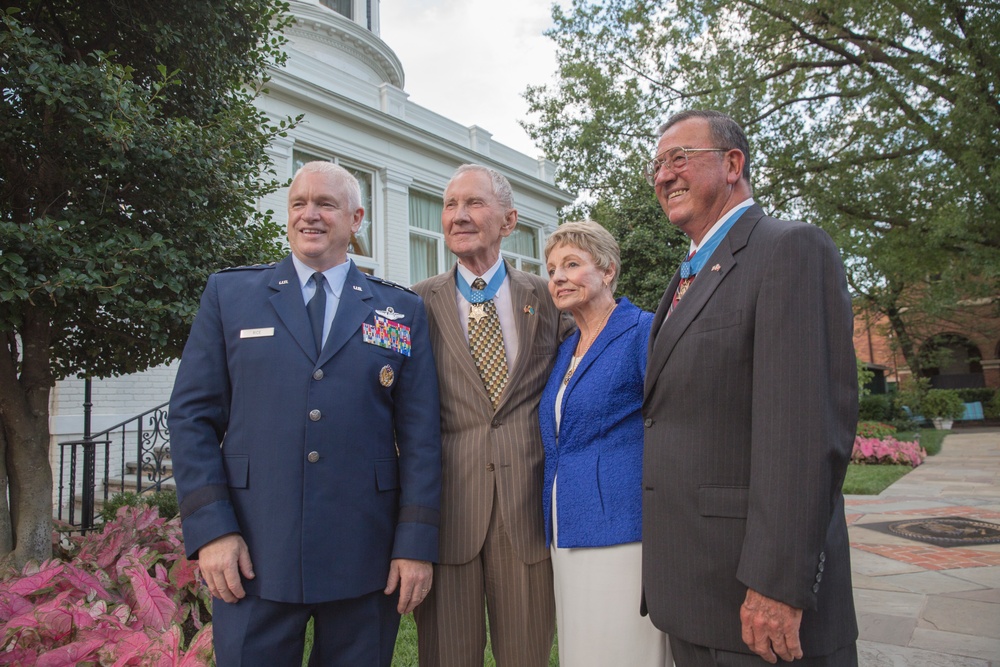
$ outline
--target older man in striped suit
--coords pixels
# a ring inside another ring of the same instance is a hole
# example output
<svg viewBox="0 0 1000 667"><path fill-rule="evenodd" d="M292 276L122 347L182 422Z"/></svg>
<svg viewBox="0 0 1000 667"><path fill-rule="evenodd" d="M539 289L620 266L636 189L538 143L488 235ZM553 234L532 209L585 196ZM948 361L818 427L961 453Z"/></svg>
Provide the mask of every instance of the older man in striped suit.
<svg viewBox="0 0 1000 667"><path fill-rule="evenodd" d="M518 223L510 184L502 174L481 165L462 165L446 187L442 220L446 243L459 260L453 269L419 283L412 288L425 299L441 394L442 458L443 462L439 564L434 568L434 585L427 599L415 610L421 667L466 667L483 662L488 608L492 647L498 667L531 667L547 665L554 633L554 604L551 567L544 537L541 504L543 452L537 418L538 405L560 337L560 315L550 300L544 278L514 269L500 257L501 242Z"/></svg>

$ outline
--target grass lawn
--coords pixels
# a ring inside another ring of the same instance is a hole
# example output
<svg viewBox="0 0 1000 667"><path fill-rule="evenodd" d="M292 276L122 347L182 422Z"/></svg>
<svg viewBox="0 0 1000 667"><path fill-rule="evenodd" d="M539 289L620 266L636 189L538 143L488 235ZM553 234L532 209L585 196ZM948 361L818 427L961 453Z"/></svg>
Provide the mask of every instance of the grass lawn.
<svg viewBox="0 0 1000 667"><path fill-rule="evenodd" d="M844 494L876 495L912 470L909 465L864 465L851 463L848 468L843 488ZM895 434L895 438L900 441L915 440L919 435L919 443L927 452L929 456L937 455L941 451L942 441L952 431L932 429L922 429L918 432L902 432Z"/></svg>
<svg viewBox="0 0 1000 667"><path fill-rule="evenodd" d="M843 487L843 493L848 494L876 495L913 469L908 465L888 465L884 464L868 465L853 463L849 465Z"/></svg>

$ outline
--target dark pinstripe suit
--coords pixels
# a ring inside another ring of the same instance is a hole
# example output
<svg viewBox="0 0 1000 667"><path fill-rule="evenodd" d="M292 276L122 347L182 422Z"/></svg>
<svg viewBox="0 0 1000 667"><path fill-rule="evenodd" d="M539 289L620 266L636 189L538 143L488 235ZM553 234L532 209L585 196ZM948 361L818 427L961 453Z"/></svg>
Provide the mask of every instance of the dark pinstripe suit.
<svg viewBox="0 0 1000 667"><path fill-rule="evenodd" d="M841 259L831 239L817 227L770 218L755 204L732 227L665 324L664 319L680 277L673 278L652 323L643 412L645 418L643 560L644 601L655 625L671 635L700 646L750 653L741 638L740 609L748 587L804 611L800 633L805 656L825 655L853 642L858 634L852 596L848 541L841 488L852 446L857 413L856 371L852 341L852 312Z"/></svg>
<svg viewBox="0 0 1000 667"><path fill-rule="evenodd" d="M506 266L520 349L498 406L494 411L472 357L456 304L456 268L417 284L412 288L425 299L441 394L442 457L443 461L439 567L435 567L435 580L429 598L416 609L422 665L468 665L476 652L481 665L483 632L480 625L484 603L482 581L449 582L441 571L470 563L491 546L498 520L509 539L500 540L499 549L506 543L512 570L532 569L536 580L513 606L497 608L490 602L490 629L498 665L505 650L506 664L526 667L547 662L554 631L554 605L549 554L545 544L541 497L544 453L537 418L539 397L547 379L559 341L560 316L548 293L546 279ZM505 593L516 596L514 589L500 581Z"/></svg>

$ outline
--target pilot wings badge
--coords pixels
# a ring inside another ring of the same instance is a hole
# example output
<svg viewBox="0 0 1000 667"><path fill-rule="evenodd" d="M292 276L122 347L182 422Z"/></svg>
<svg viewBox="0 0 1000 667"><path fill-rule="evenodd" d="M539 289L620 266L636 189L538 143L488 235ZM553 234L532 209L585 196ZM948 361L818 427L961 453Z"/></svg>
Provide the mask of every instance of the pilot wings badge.
<svg viewBox="0 0 1000 667"><path fill-rule="evenodd" d="M386 308L383 310L376 310L375 312L379 315L389 320L393 321L404 318L405 314L395 312L391 306Z"/></svg>

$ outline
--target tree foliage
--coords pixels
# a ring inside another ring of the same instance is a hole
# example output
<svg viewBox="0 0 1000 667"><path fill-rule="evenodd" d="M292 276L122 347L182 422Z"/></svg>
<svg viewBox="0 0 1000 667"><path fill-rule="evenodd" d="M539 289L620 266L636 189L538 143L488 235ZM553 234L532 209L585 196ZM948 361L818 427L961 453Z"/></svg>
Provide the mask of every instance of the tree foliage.
<svg viewBox="0 0 1000 667"><path fill-rule="evenodd" d="M920 371L916 342L912 340L913 318L933 317L962 298L997 294L1000 270L1000 3L950 0L607 0L574 0L567 9L553 8L558 67L555 84L529 88L526 94L534 119L525 128L560 166L559 180L568 189L590 191L602 209L627 210L636 191L624 186L655 147L657 125L674 112L690 108L715 108L729 113L745 127L751 144L756 199L779 216L805 219L823 227L835 238L845 256L852 288L861 305L887 315L911 369ZM626 259L624 288L631 285L634 273L645 275L657 269Z"/></svg>
<svg viewBox="0 0 1000 667"><path fill-rule="evenodd" d="M277 186L264 149L273 137L284 132L292 120L271 121L253 105L271 63L281 65L285 6L277 0L181 0L169 3L134 0L82 3L67 0L30 0L0 5L0 320L0 414L6 466L0 480L10 480L12 526L0 526L0 554L16 546L16 561L47 556L52 479L47 465L49 391L56 380L72 375L103 377L135 372L178 357L207 275L224 266L258 262L278 255L279 229L254 203Z"/></svg>

